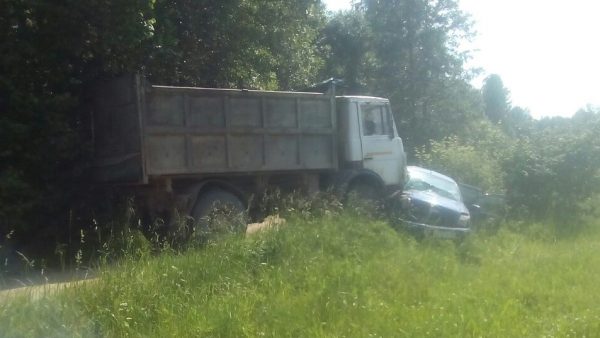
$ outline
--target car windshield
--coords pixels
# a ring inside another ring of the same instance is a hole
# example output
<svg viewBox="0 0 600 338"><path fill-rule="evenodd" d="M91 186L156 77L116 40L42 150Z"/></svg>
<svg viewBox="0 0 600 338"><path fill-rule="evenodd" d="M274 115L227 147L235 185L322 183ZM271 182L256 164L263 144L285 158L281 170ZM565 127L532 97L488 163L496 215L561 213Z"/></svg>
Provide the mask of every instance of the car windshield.
<svg viewBox="0 0 600 338"><path fill-rule="evenodd" d="M452 199L452 200L461 201L461 197L458 186L455 182L449 179L435 175L427 171L415 170L409 170L409 180L405 186L405 190L432 191L444 197Z"/></svg>

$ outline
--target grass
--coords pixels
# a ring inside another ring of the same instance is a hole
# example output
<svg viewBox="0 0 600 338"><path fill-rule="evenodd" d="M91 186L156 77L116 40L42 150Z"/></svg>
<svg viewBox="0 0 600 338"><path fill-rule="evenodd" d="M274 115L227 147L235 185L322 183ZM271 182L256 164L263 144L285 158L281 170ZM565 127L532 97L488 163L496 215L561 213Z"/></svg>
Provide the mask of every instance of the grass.
<svg viewBox="0 0 600 338"><path fill-rule="evenodd" d="M130 258L100 272L100 279L93 284L79 285L33 301L26 297L15 297L0 304L0 335L8 337L100 336L165 337L197 336L216 337L472 337L541 337L600 337L600 234L595 232L567 240L537 239L507 231L491 236L475 236L460 244L430 239L419 242L390 228L386 223L359 216L325 216L311 220L290 219L279 231L265 232L249 238L231 237L222 239L203 248L180 253L164 253L156 257Z"/></svg>

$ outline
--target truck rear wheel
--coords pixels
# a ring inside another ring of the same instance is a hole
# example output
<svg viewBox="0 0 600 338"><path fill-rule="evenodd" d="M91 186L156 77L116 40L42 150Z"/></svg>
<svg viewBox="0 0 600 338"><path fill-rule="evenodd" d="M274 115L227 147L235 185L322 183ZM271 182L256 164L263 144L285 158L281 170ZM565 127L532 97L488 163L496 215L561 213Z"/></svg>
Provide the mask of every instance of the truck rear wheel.
<svg viewBox="0 0 600 338"><path fill-rule="evenodd" d="M245 233L247 222L247 213L243 203L237 196L225 190L218 188L213 188L205 192L201 193L196 202L191 214L194 220L194 233L198 233L202 235L208 235L222 233Z"/></svg>

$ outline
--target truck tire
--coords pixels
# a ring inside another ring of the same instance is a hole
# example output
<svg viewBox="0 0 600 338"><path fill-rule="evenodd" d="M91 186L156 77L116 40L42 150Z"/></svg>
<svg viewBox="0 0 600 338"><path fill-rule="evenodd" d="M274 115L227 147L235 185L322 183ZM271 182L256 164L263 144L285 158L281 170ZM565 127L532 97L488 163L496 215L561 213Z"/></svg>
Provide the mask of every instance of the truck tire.
<svg viewBox="0 0 600 338"><path fill-rule="evenodd" d="M221 233L245 233L247 224L247 213L243 203L237 196L225 190L218 188L213 188L205 192L201 192L192 210L191 216L194 218L194 233L198 233L202 235L209 235Z"/></svg>
<svg viewBox="0 0 600 338"><path fill-rule="evenodd" d="M364 180L359 180L351 183L347 191L344 199L346 203L353 204L360 204L375 205L379 202L380 198L380 190L378 186L372 182Z"/></svg>

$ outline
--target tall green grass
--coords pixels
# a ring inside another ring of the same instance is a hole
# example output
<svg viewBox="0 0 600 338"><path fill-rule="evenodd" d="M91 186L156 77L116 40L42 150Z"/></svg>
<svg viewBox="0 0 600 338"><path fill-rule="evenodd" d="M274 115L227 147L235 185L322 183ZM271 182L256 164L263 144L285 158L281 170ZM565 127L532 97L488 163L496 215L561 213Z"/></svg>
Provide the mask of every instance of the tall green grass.
<svg viewBox="0 0 600 338"><path fill-rule="evenodd" d="M561 241L550 238L535 239L508 231L485 237L474 236L461 243L429 239L419 242L394 230L386 223L354 215L325 216L310 220L291 219L277 231L267 231L249 238L230 236L211 243L206 247L181 253L164 253L156 257L126 258L117 265L101 270L99 281L70 288L60 293L32 301L27 297L16 297L0 304L0 335L10 337L94 336L172 337L189 336L226 337L370 337L453 337L600 336L600 237L597 233Z"/></svg>

